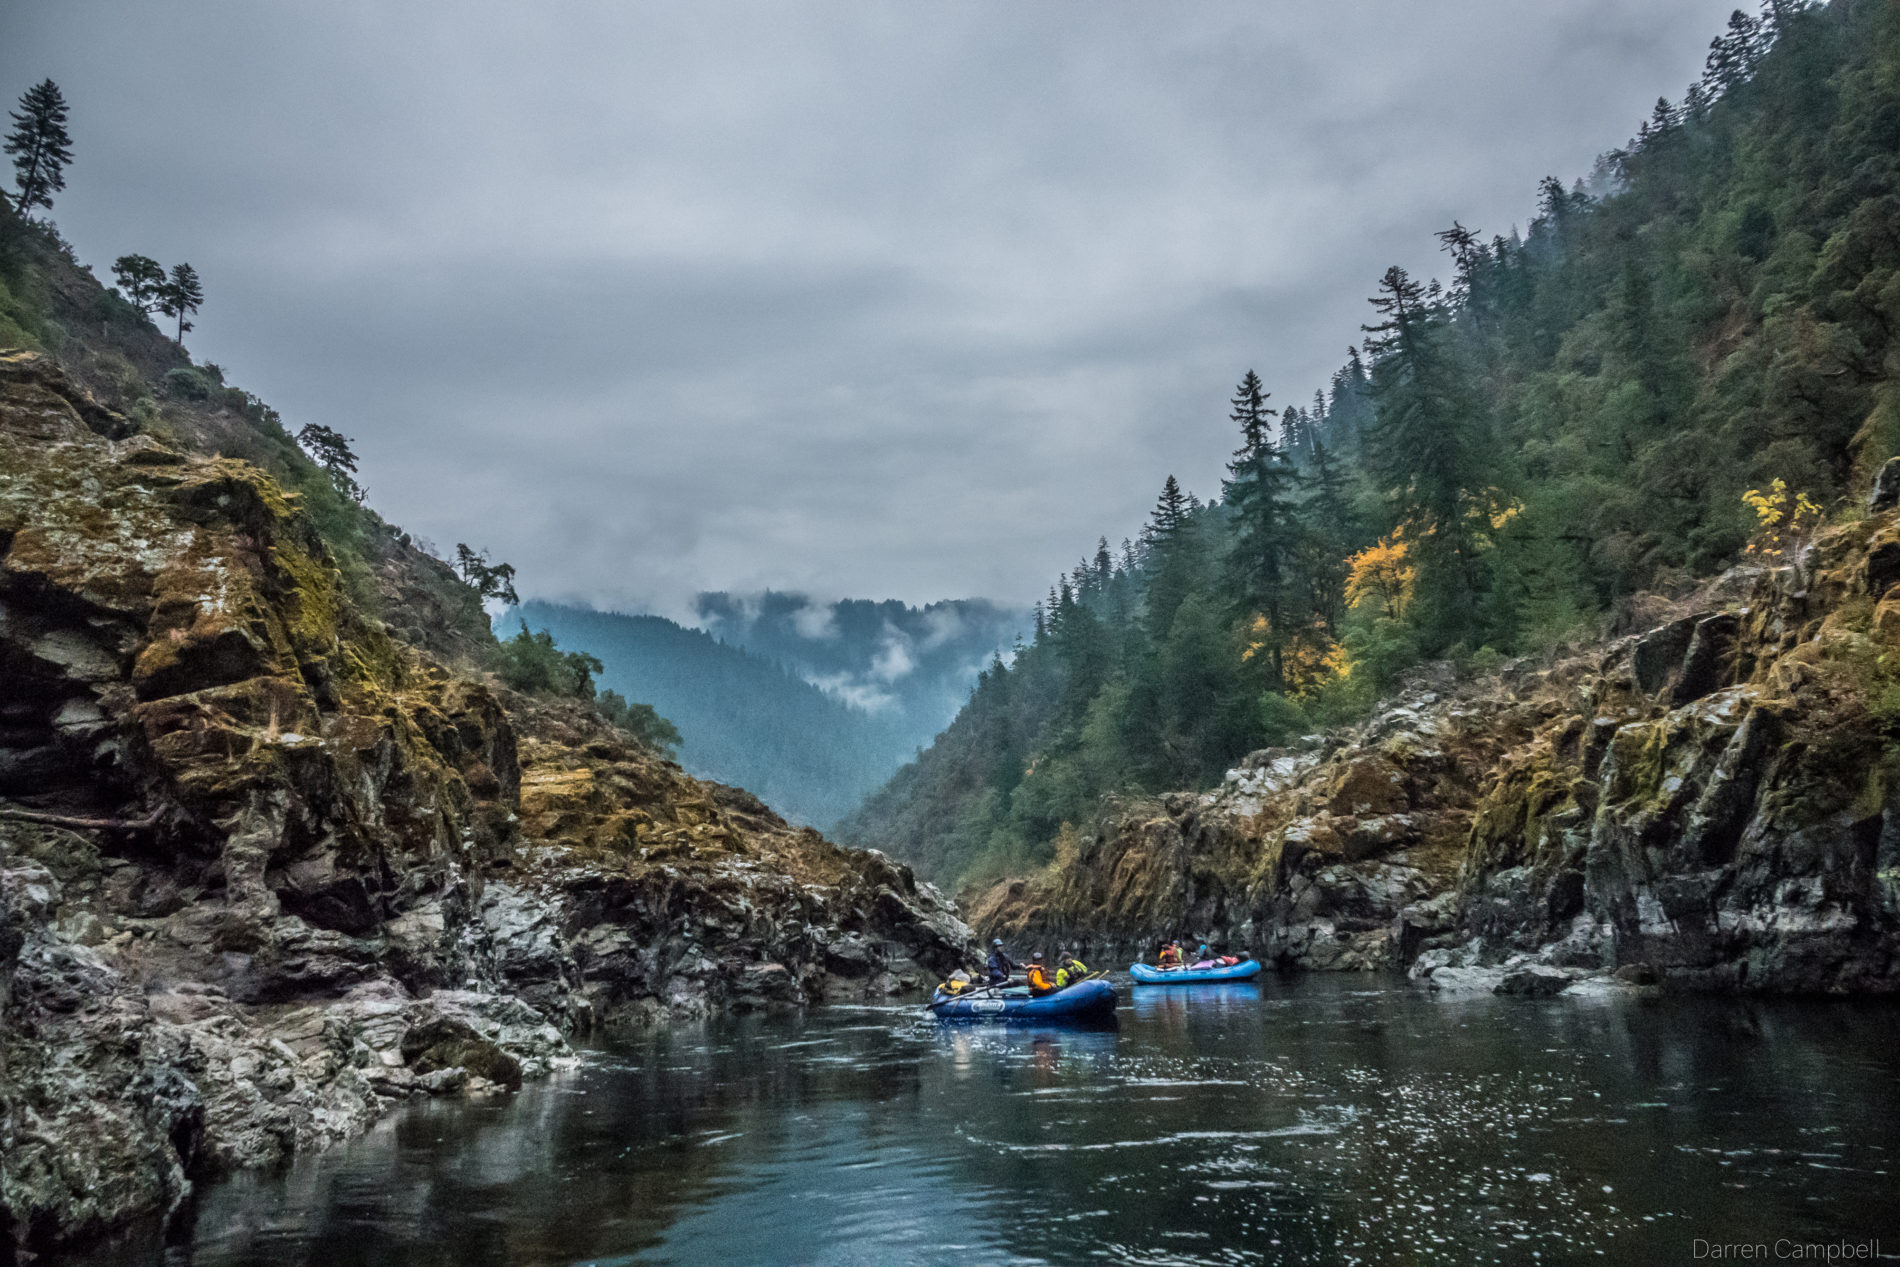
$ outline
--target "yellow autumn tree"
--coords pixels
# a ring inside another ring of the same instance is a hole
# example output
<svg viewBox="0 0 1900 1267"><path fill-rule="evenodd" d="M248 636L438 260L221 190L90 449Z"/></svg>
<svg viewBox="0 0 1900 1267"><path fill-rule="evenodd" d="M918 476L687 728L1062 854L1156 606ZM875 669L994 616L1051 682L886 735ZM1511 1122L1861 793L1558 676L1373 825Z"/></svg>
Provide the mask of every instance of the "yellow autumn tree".
<svg viewBox="0 0 1900 1267"><path fill-rule="evenodd" d="M1410 557L1409 543L1403 539L1404 530L1403 526L1349 559L1345 596L1347 605L1356 610L1370 603L1378 603L1383 615L1399 618L1413 599L1417 578L1417 567Z"/></svg>
<svg viewBox="0 0 1900 1267"><path fill-rule="evenodd" d="M1352 673L1352 661L1344 646L1322 634L1295 642L1283 652L1282 669L1287 693L1297 698L1307 698L1333 683L1346 680Z"/></svg>
<svg viewBox="0 0 1900 1267"><path fill-rule="evenodd" d="M1346 649L1331 637L1323 621L1316 618L1308 628L1296 632L1281 650L1281 686L1286 695L1302 699L1333 682L1343 680L1350 676L1352 665ZM1242 662L1250 661L1266 650L1271 641L1272 626L1264 615L1256 614L1248 624L1241 654Z"/></svg>
<svg viewBox="0 0 1900 1267"><path fill-rule="evenodd" d="M1745 548L1747 553L1757 555L1780 554L1799 544L1819 526L1823 509L1804 492L1791 492L1783 479L1775 478L1765 491L1751 488L1743 494L1743 501L1757 516L1756 538Z"/></svg>

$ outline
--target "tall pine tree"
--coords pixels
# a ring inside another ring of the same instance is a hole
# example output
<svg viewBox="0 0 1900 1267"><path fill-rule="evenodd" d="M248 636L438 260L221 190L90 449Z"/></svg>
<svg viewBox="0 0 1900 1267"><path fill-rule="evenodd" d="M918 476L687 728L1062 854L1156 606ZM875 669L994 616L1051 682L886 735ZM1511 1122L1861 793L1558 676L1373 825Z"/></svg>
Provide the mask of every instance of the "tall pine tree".
<svg viewBox="0 0 1900 1267"><path fill-rule="evenodd" d="M68 108L56 83L49 78L29 89L20 99L19 109L9 113L15 125L5 140L4 151L13 157L16 176L15 210L23 217L29 217L35 207L52 208L52 194L64 188L63 171L72 158L70 135L67 131Z"/></svg>
<svg viewBox="0 0 1900 1267"><path fill-rule="evenodd" d="M1484 509L1476 494L1486 486L1478 413L1464 369L1445 335L1443 314L1405 270L1394 265L1382 278L1379 294L1370 301L1383 319L1366 327L1376 419L1366 457L1369 470L1388 498L1419 565L1419 593L1430 609L1428 617L1445 643L1455 640L1472 618L1476 588L1474 517Z"/></svg>
<svg viewBox="0 0 1900 1267"><path fill-rule="evenodd" d="M169 317L175 317L178 323L175 341L182 348L182 334L193 326L186 318L200 308L204 297L201 281L192 266L186 262L173 266L168 282L158 292L159 311Z"/></svg>
<svg viewBox="0 0 1900 1267"><path fill-rule="evenodd" d="M1165 635L1177 609L1192 587L1193 566L1187 498L1175 476L1169 474L1143 533L1148 565L1148 582L1144 602L1147 629L1157 641Z"/></svg>
<svg viewBox="0 0 1900 1267"><path fill-rule="evenodd" d="M1265 619L1264 649L1270 687L1282 682L1282 655L1295 623L1288 590L1299 542L1291 504L1298 476L1272 435L1271 420L1275 411L1268 407L1259 377L1250 369L1235 391L1230 417L1241 429L1242 443L1226 466L1231 476L1222 486L1233 523L1233 540L1227 563L1229 592L1239 616L1250 623L1255 615Z"/></svg>

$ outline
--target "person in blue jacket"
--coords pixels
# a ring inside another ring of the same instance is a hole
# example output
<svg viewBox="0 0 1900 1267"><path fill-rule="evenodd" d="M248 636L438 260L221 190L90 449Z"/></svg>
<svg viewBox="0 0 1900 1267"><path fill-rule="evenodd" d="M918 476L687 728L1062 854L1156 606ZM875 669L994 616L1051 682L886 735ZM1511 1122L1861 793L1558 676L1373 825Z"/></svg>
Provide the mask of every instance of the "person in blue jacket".
<svg viewBox="0 0 1900 1267"><path fill-rule="evenodd" d="M1005 953L1003 941L999 938L992 940L992 949L987 962L988 983L992 985L1006 984L1018 967Z"/></svg>

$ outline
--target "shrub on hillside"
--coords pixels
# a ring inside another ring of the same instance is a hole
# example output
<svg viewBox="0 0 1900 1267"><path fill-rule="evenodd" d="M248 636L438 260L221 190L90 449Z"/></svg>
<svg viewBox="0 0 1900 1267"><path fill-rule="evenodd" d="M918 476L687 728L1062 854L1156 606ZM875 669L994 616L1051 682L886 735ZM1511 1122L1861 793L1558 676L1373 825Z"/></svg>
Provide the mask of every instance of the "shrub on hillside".
<svg viewBox="0 0 1900 1267"><path fill-rule="evenodd" d="M162 382L166 396L171 399L186 401L204 401L210 397L211 385L204 375L195 369L180 367L169 370L164 374Z"/></svg>
<svg viewBox="0 0 1900 1267"><path fill-rule="evenodd" d="M505 684L519 691L589 699L594 698L594 676L602 671L603 665L598 659L584 652L562 652L548 631L530 632L523 621L516 636L501 643L498 673Z"/></svg>
<svg viewBox="0 0 1900 1267"><path fill-rule="evenodd" d="M643 745L666 756L673 756L682 741L680 733L671 721L659 715L652 705L644 703L631 703L612 690L603 690L596 700L599 710L607 720L631 734Z"/></svg>

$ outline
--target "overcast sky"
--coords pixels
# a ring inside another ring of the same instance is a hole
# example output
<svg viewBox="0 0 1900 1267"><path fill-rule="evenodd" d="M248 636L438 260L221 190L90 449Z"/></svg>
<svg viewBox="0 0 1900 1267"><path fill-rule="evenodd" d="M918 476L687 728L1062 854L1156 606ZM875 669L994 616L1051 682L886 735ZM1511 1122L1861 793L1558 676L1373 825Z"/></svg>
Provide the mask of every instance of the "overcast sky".
<svg viewBox="0 0 1900 1267"><path fill-rule="evenodd" d="M1308 400L1356 338L1376 276L1390 263L1439 274L1431 233L1456 218L1491 233L1528 220L1540 176L1576 177L1694 76L1734 0L1147 0L884 0L878 3L172 3L165 0L0 0L0 95L52 76L71 102L75 160L54 218L99 275L126 251L196 266L209 295L189 347L300 424L320 422L355 438L373 505L444 549L466 540L518 565L525 594L679 612L698 589L801 589L825 596L1032 599L1103 534L1133 534L1170 471L1203 496L1218 493L1232 384L1252 366L1282 402Z"/></svg>

